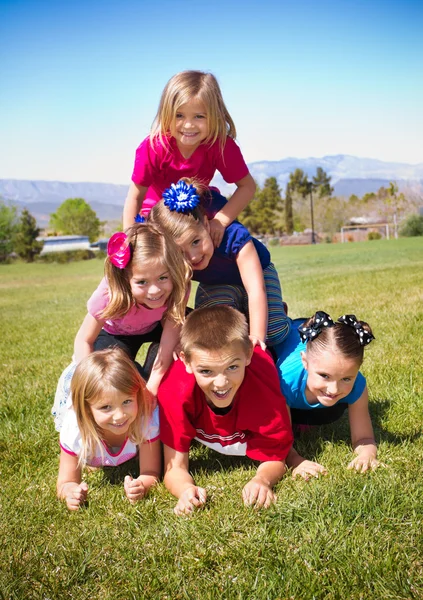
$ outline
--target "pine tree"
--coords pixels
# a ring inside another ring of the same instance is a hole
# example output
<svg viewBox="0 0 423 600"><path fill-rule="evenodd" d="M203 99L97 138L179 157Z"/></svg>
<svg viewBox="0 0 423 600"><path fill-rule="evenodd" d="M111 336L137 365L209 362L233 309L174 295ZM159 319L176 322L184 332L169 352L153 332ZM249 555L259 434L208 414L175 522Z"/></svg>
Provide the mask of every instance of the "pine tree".
<svg viewBox="0 0 423 600"><path fill-rule="evenodd" d="M43 246L42 242L35 241L39 234L39 228L37 228L36 221L27 209L23 209L17 228L17 231L14 240L14 251L27 262L33 262L34 258L41 250Z"/></svg>
<svg viewBox="0 0 423 600"><path fill-rule="evenodd" d="M287 235L292 235L294 228L293 212L291 191L289 182L286 186L285 201L285 227Z"/></svg>

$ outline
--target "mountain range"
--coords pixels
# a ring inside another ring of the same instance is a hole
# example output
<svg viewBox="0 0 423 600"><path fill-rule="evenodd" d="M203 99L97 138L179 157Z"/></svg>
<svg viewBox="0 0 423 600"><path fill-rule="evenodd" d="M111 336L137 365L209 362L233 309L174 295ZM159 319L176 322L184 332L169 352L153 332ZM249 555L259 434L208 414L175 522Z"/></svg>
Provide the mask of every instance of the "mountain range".
<svg viewBox="0 0 423 600"><path fill-rule="evenodd" d="M380 161L376 159L362 158L346 155L337 155L318 158L299 159L290 157L277 161L265 161L253 162L248 165L251 173L261 187L267 177L275 177L283 191L291 173L297 168L302 169L310 178L315 174L317 167L322 167L330 177L335 195L348 197L352 194L359 196L369 192L375 192L382 186L388 186L390 181L396 181L400 189L411 189L421 194L423 187L423 162L416 165ZM27 207L37 220L38 225L42 227L47 225L50 215L66 198L82 197L88 202L101 220L121 219L122 209L128 186L115 184L79 182L35 181L7 179L0 179L0 196L8 203L16 205L20 208ZM212 181L225 196L232 193L235 186L227 184L218 173Z"/></svg>

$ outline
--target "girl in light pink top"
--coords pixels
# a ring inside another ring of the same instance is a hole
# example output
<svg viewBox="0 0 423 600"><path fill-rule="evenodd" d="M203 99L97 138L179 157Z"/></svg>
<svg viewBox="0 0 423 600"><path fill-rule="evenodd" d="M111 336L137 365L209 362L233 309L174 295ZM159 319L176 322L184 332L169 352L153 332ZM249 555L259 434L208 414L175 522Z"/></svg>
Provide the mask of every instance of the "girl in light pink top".
<svg viewBox="0 0 423 600"><path fill-rule="evenodd" d="M180 328L185 316L186 303L189 296L191 269L172 239L156 230L151 224L137 223L123 233L116 233L109 239L105 269L105 276L87 303L88 312L75 338L74 351L74 360L78 362L93 351L116 345L124 349L134 361L141 345L146 342L160 341L159 349L147 385L148 390L155 396L162 377L172 362L173 351L178 343Z"/></svg>
<svg viewBox="0 0 423 600"><path fill-rule="evenodd" d="M234 183L237 187L226 206L220 210L210 222L211 236L216 247L220 244L225 229L239 214L254 196L255 183L235 141L236 131L233 121L224 103L218 82L212 74L199 71L185 71L172 76L162 94L158 111L150 134L137 149L131 183L125 203L123 219L124 228L131 226L141 209L145 214L160 200L165 189L183 177L193 177L207 187L216 171L220 172L227 183Z"/></svg>

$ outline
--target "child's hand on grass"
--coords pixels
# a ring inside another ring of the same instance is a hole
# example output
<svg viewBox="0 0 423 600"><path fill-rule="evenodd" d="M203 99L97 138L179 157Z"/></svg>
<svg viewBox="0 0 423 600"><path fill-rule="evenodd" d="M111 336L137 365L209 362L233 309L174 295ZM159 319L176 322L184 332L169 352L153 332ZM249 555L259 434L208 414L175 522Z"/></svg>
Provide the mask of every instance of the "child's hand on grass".
<svg viewBox="0 0 423 600"><path fill-rule="evenodd" d="M145 496L146 492L146 488L140 478L134 479L131 476L127 475L124 480L124 488L126 496L131 504L134 504Z"/></svg>
<svg viewBox="0 0 423 600"><path fill-rule="evenodd" d="M292 478L294 479L299 476L303 478L307 482L311 477L318 478L320 474L324 475L328 473L325 467L315 462L307 460L303 460L301 463L292 470Z"/></svg>
<svg viewBox="0 0 423 600"><path fill-rule="evenodd" d="M79 484L75 482L67 482L62 487L61 494L63 499L65 499L68 510L78 510L81 504L82 504L86 501L88 489L88 486L86 482L82 482Z"/></svg>
<svg viewBox="0 0 423 600"><path fill-rule="evenodd" d="M245 506L252 506L255 508L269 508L271 504L276 502L277 498L270 486L258 477L254 477L243 487L242 495L243 501Z"/></svg>
<svg viewBox="0 0 423 600"><path fill-rule="evenodd" d="M196 486L190 486L182 493L174 509L174 513L179 516L182 515L188 515L192 513L195 508L200 508L204 506L206 502L207 494L206 489Z"/></svg>
<svg viewBox="0 0 423 600"><path fill-rule="evenodd" d="M376 458L373 453L367 451L363 451L350 462L347 469L355 469L359 473L364 473L370 470L375 470L381 464Z"/></svg>

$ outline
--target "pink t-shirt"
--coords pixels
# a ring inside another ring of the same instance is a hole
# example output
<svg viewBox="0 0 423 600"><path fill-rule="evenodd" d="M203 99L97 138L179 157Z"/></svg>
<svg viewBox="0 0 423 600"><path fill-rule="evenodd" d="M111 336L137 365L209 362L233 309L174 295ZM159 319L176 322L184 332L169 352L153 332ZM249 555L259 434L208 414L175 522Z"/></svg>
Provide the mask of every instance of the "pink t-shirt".
<svg viewBox="0 0 423 600"><path fill-rule="evenodd" d="M104 330L113 335L138 335L151 332L160 320L167 309L167 305L156 309L150 309L141 305L134 305L127 314L119 318L110 318L105 321L103 325ZM107 281L104 277L98 287L87 302L87 309L89 314L97 319L101 319L100 314L106 307L109 302L109 289Z"/></svg>
<svg viewBox="0 0 423 600"><path fill-rule="evenodd" d="M194 177L208 187L217 169L227 183L235 183L247 175L249 171L238 146L232 138L228 136L222 153L219 140L210 146L206 144L200 144L189 158L184 158L178 149L175 138L170 137L167 142L168 146L164 148L159 140L155 140L152 147L148 136L136 150L135 161L132 180L135 184L148 188L142 211L147 213L162 197L162 192L183 177Z"/></svg>

